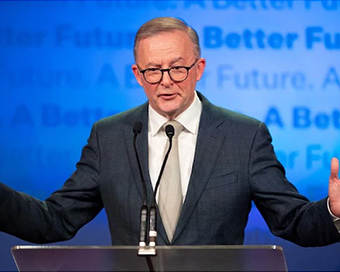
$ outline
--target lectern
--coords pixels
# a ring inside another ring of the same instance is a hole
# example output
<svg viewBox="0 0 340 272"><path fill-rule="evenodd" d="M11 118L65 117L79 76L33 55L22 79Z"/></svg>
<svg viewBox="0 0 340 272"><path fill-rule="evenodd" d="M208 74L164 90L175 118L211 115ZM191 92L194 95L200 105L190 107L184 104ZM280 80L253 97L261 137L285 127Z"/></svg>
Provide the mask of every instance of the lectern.
<svg viewBox="0 0 340 272"><path fill-rule="evenodd" d="M286 264L282 248L277 246L156 246L156 256L138 256L138 246L132 246L42 246L16 246L11 249L13 256L19 271L127 271L287 271Z"/></svg>

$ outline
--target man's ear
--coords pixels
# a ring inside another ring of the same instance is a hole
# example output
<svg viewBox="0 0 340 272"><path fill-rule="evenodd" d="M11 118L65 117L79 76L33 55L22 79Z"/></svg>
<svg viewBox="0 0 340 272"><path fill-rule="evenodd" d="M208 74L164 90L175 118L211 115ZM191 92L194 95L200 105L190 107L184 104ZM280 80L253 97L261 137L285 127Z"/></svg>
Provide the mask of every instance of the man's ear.
<svg viewBox="0 0 340 272"><path fill-rule="evenodd" d="M136 64L133 64L132 66L132 70L136 79L140 86L143 86L142 75L139 71L139 70Z"/></svg>
<svg viewBox="0 0 340 272"><path fill-rule="evenodd" d="M197 76L197 80L198 82L201 78L204 72L206 65L206 60L204 58L200 58L198 61L197 65L198 69Z"/></svg>

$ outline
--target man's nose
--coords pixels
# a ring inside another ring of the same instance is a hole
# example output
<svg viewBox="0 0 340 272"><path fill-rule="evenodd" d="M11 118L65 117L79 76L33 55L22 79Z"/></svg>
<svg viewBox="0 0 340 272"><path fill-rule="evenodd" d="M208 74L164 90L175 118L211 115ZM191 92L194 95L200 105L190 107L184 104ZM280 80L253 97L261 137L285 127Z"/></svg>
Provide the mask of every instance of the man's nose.
<svg viewBox="0 0 340 272"><path fill-rule="evenodd" d="M170 76L168 71L165 71L163 74L162 81L161 79L161 84L164 86L168 86L172 85L173 82Z"/></svg>

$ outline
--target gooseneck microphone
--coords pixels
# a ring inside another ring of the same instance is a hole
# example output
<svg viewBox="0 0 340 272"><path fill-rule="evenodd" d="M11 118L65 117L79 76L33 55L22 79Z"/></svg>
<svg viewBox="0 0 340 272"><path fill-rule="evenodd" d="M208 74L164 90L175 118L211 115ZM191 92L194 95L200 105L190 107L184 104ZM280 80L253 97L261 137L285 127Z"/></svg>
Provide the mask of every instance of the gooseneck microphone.
<svg viewBox="0 0 340 272"><path fill-rule="evenodd" d="M142 124L140 121L136 121L133 126L134 140L134 146L135 156L137 161L139 172L143 187L143 204L141 208L140 217L140 235L139 244L138 255L147 257L151 255L156 255L156 250L155 248L157 235L156 228L156 224L154 223L156 219L156 207L153 207L150 212L150 225L152 221L153 226L151 232L151 227L149 227L150 231L149 237L149 246L146 245L147 241L147 231L148 227L147 224L149 216L149 210L147 204L147 192L146 183L144 178L140 161L138 153L137 148L136 140L138 135L142 132ZM150 260L148 258L148 264L151 271L156 271L152 267Z"/></svg>
<svg viewBox="0 0 340 272"><path fill-rule="evenodd" d="M157 192L160 182L162 175L164 171L165 166L168 159L168 157L172 147L172 139L175 134L175 131L173 126L171 125L167 125L165 129L165 132L167 136L169 139L169 146L163 162L158 178L156 184L154 192L154 196L153 201L154 201L154 205L156 205L156 196Z"/></svg>
<svg viewBox="0 0 340 272"><path fill-rule="evenodd" d="M133 126L134 140L134 147L135 155L137 162L139 170L139 172L143 187L143 204L141 208L140 217L140 233L139 246L141 247L146 247L147 227L148 216L147 197L147 191L145 182L140 162L139 156L137 150L136 140L138 135L139 135L142 130L142 124L140 121L136 121Z"/></svg>
<svg viewBox="0 0 340 272"><path fill-rule="evenodd" d="M150 208L150 227L149 236L150 246L155 246L156 244L157 232L157 225L156 227L157 220L156 199L157 192L164 169L170 152L172 147L172 139L175 133L174 128L172 125L167 125L165 129L166 134L169 139L169 147L165 156L159 175L156 184L153 196L153 203Z"/></svg>

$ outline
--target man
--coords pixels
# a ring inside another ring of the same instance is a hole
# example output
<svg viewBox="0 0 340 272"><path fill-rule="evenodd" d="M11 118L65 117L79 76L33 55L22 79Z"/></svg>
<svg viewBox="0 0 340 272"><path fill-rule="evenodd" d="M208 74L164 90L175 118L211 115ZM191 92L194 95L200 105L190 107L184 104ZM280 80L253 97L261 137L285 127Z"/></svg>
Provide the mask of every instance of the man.
<svg viewBox="0 0 340 272"><path fill-rule="evenodd" d="M40 201L1 185L0 190L0 230L35 243L53 242L72 238L81 227L95 217L104 206L107 214L113 245L138 245L140 208L143 203L143 187L133 146L133 126L138 121L144 125L137 141L137 147L141 162L148 197L147 204L151 205L153 192L160 171L167 139L162 125L171 119L184 126L178 138L181 182L180 186L181 196L180 213L172 233L165 225L166 215L161 211L158 217L158 233L157 244L185 245L212 244L242 244L252 200L256 204L273 234L304 246L321 246L340 241L339 231L336 226L340 215L340 182L338 177L339 163L337 159L332 159L328 198L316 202L310 202L296 191L293 185L286 180L284 170L274 153L269 132L262 122L212 105L203 95L195 91L196 82L202 77L206 62L200 55L197 33L182 21L174 18L156 18L144 24L136 35L134 50L136 64L132 66L135 77L144 90L148 98L148 103L134 109L106 118L95 123L87 144L84 148L75 173L67 180L62 189L54 193L45 201ZM157 195L158 203L165 196Z"/></svg>

